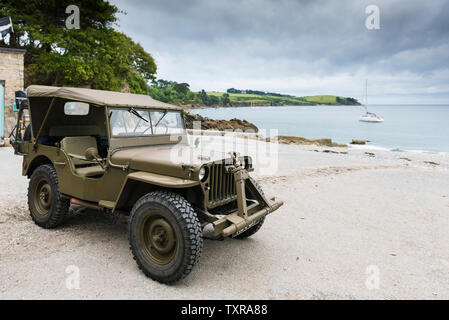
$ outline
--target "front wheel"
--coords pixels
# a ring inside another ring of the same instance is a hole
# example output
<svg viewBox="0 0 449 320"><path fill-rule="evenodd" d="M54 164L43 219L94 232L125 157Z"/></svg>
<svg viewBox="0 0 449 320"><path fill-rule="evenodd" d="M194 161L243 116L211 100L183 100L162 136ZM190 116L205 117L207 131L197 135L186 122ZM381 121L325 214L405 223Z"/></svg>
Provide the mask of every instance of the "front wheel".
<svg viewBox="0 0 449 320"><path fill-rule="evenodd" d="M129 224L129 237L132 253L139 267L145 275L161 283L173 283L187 276L199 259L203 244L202 229L197 216L190 204L181 196L175 193L162 191L155 191L144 196L136 202L131 212Z"/></svg>

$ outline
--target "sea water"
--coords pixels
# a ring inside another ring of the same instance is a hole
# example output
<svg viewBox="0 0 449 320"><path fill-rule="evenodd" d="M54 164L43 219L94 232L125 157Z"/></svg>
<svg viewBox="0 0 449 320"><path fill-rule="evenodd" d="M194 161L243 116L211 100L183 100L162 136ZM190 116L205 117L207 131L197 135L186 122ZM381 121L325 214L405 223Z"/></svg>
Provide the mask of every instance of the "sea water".
<svg viewBox="0 0 449 320"><path fill-rule="evenodd" d="M271 107L238 107L195 109L190 111L211 118L229 120L233 118L244 119L253 123L261 130L266 130L266 134L270 136L270 129L276 129L278 135L300 136L307 138L331 138L338 143L348 143L353 139L369 140L369 146L386 148L396 151L406 150L411 151L440 152L449 152L449 105L371 105L368 110L384 118L384 123L374 123L360 122L359 118L365 112L362 106L293 106Z"/></svg>

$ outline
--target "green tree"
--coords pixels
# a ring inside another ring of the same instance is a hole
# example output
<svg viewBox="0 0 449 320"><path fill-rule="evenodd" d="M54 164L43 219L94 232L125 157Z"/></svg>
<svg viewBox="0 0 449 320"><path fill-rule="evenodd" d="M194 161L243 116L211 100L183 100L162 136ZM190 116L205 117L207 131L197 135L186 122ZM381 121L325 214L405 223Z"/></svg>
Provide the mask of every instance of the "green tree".
<svg viewBox="0 0 449 320"><path fill-rule="evenodd" d="M153 82L153 85L156 87L161 88L165 88L169 86L170 86L171 82L166 80L161 79L157 79L159 80Z"/></svg>
<svg viewBox="0 0 449 320"><path fill-rule="evenodd" d="M209 101L208 96L204 89L203 89L198 93L198 97L204 105L209 105L208 103Z"/></svg>
<svg viewBox="0 0 449 320"><path fill-rule="evenodd" d="M228 93L224 93L221 97L221 102L222 106L226 106L230 105L231 101L230 102L230 97Z"/></svg>
<svg viewBox="0 0 449 320"><path fill-rule="evenodd" d="M208 95L208 99L206 105L210 106L215 105L219 105L220 101L220 98L214 95L210 95L209 97Z"/></svg>
<svg viewBox="0 0 449 320"><path fill-rule="evenodd" d="M175 104L183 104L196 103L196 97L194 93L190 91L190 85L187 83L178 83L174 81L170 81L161 79L159 79L152 82L152 86L148 88L149 95L155 99L160 100L164 102Z"/></svg>
<svg viewBox="0 0 449 320"><path fill-rule="evenodd" d="M173 89L179 93L185 95L190 91L190 87L188 83L176 83L176 81L173 85Z"/></svg>
<svg viewBox="0 0 449 320"><path fill-rule="evenodd" d="M0 7L0 16L11 16L15 31L8 44L0 43L3 46L26 49L25 68L25 77L26 85L33 84L86 86L93 88L119 91L127 87L133 92L137 91L141 93L149 90L143 83L153 79L157 69L153 58L141 46L125 35L113 29L113 23L117 21L118 8L107 1L101 0L2 0ZM69 15L65 13L67 5L77 5L80 9L80 30L68 30L65 26L65 21Z"/></svg>

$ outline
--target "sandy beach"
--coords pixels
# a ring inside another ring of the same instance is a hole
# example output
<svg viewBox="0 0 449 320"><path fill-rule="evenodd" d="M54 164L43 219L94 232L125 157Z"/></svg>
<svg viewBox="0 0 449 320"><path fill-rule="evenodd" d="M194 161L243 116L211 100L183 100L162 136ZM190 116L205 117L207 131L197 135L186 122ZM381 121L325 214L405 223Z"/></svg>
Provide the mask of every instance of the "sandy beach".
<svg viewBox="0 0 449 320"><path fill-rule="evenodd" d="M0 148L0 174L2 181L0 188L0 299L88 298L101 299L382 299L449 299L449 155L411 152L395 152L365 147L331 148L311 146L279 145L277 168L271 172L255 172L266 193L281 198L286 203L282 208L268 217L261 231L251 238L243 241L231 239L223 241L205 240L202 258L190 276L174 286L162 285L146 278L138 269L132 258L127 241L126 221L113 222L110 217L95 211L74 212L63 227L55 230L43 230L33 224L29 216L26 199L27 179L21 176L21 157L14 157L12 148ZM69 290L66 285L68 266L76 266L80 272L80 289Z"/></svg>

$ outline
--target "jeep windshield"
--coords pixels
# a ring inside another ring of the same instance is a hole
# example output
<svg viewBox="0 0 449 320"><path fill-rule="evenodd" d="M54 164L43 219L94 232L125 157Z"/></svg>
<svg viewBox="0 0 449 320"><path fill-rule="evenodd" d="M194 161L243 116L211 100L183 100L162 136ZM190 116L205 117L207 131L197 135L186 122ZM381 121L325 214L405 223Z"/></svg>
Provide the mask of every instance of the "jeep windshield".
<svg viewBox="0 0 449 320"><path fill-rule="evenodd" d="M145 136L160 135L181 134L185 132L184 124L182 119L182 115L180 111L158 110L153 111L131 108L127 109L112 109L109 114L111 131L112 136L116 137L127 136Z"/></svg>

